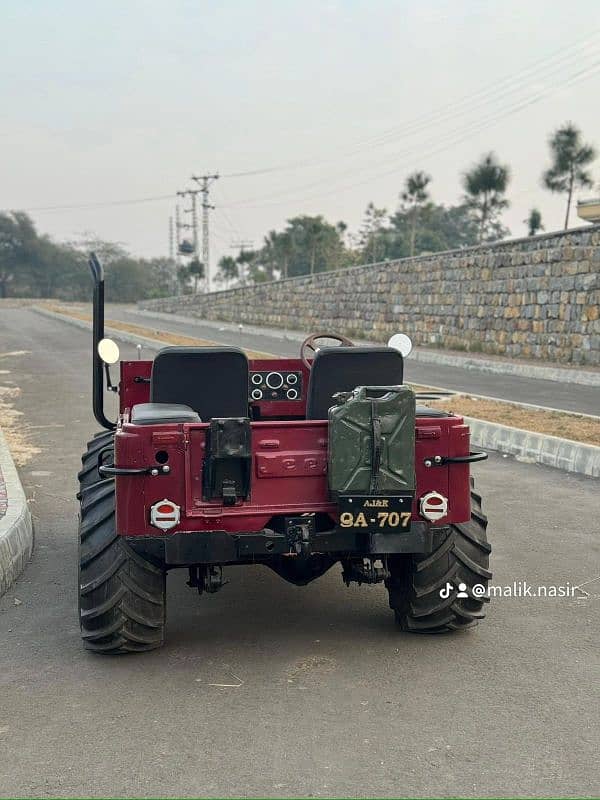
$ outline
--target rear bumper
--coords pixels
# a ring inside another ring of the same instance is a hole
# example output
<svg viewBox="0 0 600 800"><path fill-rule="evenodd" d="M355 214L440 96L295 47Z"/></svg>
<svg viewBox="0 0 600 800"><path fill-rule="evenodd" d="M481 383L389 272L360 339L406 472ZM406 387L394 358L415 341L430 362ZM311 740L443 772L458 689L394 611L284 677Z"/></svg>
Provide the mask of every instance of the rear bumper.
<svg viewBox="0 0 600 800"><path fill-rule="evenodd" d="M197 564L215 564L265 562L272 556L280 556L295 552L286 535L266 529L258 533L248 534L231 534L224 531L182 533L148 537L138 536L125 538L133 549L173 567ZM413 553L424 554L432 552L433 529L426 522L415 522L408 533L374 534L358 533L337 528L330 531L313 533L305 552L344 556L370 556Z"/></svg>

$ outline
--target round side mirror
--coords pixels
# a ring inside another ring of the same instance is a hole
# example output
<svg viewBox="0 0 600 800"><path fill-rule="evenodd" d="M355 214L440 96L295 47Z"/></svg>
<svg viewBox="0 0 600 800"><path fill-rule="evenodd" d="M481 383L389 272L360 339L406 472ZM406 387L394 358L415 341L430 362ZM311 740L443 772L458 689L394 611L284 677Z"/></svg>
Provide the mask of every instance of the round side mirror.
<svg viewBox="0 0 600 800"><path fill-rule="evenodd" d="M118 345L112 340L108 338L103 338L98 344L97 348L99 356L105 364L113 364L117 362L120 354Z"/></svg>
<svg viewBox="0 0 600 800"><path fill-rule="evenodd" d="M388 342L388 346L399 351L405 359L410 354L413 348L413 344L411 339L408 335L401 333L392 335Z"/></svg>

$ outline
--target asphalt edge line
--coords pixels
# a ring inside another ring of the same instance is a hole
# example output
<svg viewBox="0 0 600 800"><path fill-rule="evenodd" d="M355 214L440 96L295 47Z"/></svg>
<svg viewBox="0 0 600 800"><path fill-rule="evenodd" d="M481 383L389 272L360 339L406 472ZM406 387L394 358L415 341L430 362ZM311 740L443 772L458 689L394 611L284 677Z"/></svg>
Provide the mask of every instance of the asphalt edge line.
<svg viewBox="0 0 600 800"><path fill-rule="evenodd" d="M476 446L527 459L533 462L592 477L600 477L600 447L585 444L562 438L511 427L470 417L464 417L471 430L471 442ZM105 332L119 341L134 344L140 343L150 349L157 351L166 346L164 342L120 331L106 327ZM31 306L34 311L50 318L58 319L88 331L91 331L91 324L87 322L36 306Z"/></svg>
<svg viewBox="0 0 600 800"><path fill-rule="evenodd" d="M31 558L33 551L34 535L32 518L18 473L4 435L0 429L0 465L7 496L7 509L5 514L0 520L0 597L11 587L22 572Z"/></svg>

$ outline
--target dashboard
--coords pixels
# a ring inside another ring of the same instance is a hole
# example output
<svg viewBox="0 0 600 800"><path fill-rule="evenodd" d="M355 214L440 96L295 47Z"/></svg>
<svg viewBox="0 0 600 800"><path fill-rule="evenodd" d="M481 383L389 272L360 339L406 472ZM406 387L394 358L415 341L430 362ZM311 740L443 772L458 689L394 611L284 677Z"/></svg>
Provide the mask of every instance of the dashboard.
<svg viewBox="0 0 600 800"><path fill-rule="evenodd" d="M250 372L250 401L272 400L286 400L293 401L303 398L303 377L301 371L281 371L277 370L267 371L260 371Z"/></svg>
<svg viewBox="0 0 600 800"><path fill-rule="evenodd" d="M305 410L306 390L308 383L308 372L300 359L281 358L279 359L258 359L250 360L250 367L248 397L250 405L258 411L260 418L274 417L287 415L294 416L302 416Z"/></svg>

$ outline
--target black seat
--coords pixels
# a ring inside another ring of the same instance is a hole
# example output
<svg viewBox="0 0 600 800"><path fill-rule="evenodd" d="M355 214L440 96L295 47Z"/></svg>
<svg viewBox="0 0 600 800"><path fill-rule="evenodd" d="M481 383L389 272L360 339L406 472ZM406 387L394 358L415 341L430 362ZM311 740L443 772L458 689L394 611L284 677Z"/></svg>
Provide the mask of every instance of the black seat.
<svg viewBox="0 0 600 800"><path fill-rule="evenodd" d="M197 413L203 421L221 417L248 417L248 391L249 371L248 360L244 352L235 347L168 347L161 350L154 359L151 376L150 400L154 403L185 404Z"/></svg>
<svg viewBox="0 0 600 800"><path fill-rule="evenodd" d="M201 417L187 405L178 404L156 403L143 403L132 406L130 420L132 424L141 425L150 425L172 423L180 423L201 422Z"/></svg>
<svg viewBox="0 0 600 800"><path fill-rule="evenodd" d="M338 392L351 391L358 386L379 386L400 385L403 381L403 357L399 351L385 346L377 347L373 346L349 347L340 346L318 349L313 362L309 380L306 419L327 419L329 408L334 404L333 395Z"/></svg>

